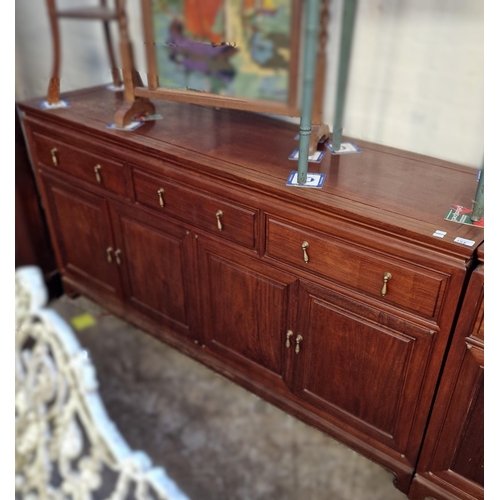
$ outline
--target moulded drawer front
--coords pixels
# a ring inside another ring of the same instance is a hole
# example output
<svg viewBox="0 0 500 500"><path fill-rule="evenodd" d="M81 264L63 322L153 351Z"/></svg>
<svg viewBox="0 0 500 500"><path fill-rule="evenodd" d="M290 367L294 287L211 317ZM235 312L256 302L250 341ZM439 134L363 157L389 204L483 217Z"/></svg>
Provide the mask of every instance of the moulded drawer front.
<svg viewBox="0 0 500 500"><path fill-rule="evenodd" d="M202 229L206 230L252 249L255 245L255 232L256 210L246 207L237 205L230 201L202 194L193 190L182 187L174 181L146 174L141 171L134 169L133 174L134 189L137 202L174 216Z"/></svg>
<svg viewBox="0 0 500 500"><path fill-rule="evenodd" d="M388 257L378 257L366 250L360 249L346 242L301 229L269 218L267 226L267 239L266 252L268 256L278 259L325 278L330 279L366 294L426 317L433 318L437 315L444 290L445 276L402 263ZM384 296L382 292L384 287L384 273L390 273L391 277L387 281Z"/></svg>
<svg viewBox="0 0 500 500"><path fill-rule="evenodd" d="M123 163L108 159L99 154L92 154L89 150L93 149L90 144L87 150L82 149L34 132L33 135L36 147L38 161L45 165L56 169L61 172L72 176L117 194L127 196L127 190L126 177Z"/></svg>

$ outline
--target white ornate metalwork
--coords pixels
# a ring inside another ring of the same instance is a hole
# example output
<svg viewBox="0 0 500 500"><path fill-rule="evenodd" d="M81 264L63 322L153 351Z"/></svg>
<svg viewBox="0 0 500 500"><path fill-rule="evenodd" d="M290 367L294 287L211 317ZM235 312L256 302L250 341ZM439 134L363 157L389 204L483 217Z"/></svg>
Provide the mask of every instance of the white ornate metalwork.
<svg viewBox="0 0 500 500"><path fill-rule="evenodd" d="M152 466L151 460L144 452L131 450L107 414L100 397L94 368L86 351L81 348L71 328L55 311L45 307L47 300L47 292L40 269L32 265L16 269L16 377L15 381L16 431L16 496L26 500L130 500L189 500L162 468Z"/></svg>

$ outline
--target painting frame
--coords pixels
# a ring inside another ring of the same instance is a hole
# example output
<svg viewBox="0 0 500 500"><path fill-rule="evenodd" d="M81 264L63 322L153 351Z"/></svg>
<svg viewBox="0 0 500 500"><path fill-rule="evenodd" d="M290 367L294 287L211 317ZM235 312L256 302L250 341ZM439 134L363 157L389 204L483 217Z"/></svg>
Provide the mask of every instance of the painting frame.
<svg viewBox="0 0 500 500"><path fill-rule="evenodd" d="M134 95L139 98L152 99L156 98L180 102L241 110L294 117L300 117L300 106L298 94L300 68L301 30L300 16L303 5L303 0L290 0L291 15L290 24L290 54L288 76L287 98L285 102L276 101L269 99L253 99L242 97L236 97L207 92L201 92L185 89L174 89L160 86L160 81L156 54L157 46L154 27L152 0L141 0L142 4L143 28L147 67L147 86L135 86Z"/></svg>

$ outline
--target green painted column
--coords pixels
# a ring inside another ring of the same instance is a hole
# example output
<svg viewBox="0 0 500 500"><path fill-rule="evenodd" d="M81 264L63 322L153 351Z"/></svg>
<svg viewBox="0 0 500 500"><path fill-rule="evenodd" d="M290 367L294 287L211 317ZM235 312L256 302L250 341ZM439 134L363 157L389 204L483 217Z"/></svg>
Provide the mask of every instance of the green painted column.
<svg viewBox="0 0 500 500"><path fill-rule="evenodd" d="M345 104L345 100L351 55L351 51L354 28L357 5L357 0L343 0L342 26L337 82L335 108L332 137L332 148L336 151L340 150L343 128L343 119Z"/></svg>
<svg viewBox="0 0 500 500"><path fill-rule="evenodd" d="M477 187L475 199L473 207L473 211L471 217L472 221L478 221L482 219L484 215L484 160L480 170L480 176Z"/></svg>
<svg viewBox="0 0 500 500"><path fill-rule="evenodd" d="M303 77L299 139L298 174L298 184L305 184L307 179L309 148L312 120L312 110L316 67L317 49L319 26L320 0L306 0L306 28L304 52Z"/></svg>

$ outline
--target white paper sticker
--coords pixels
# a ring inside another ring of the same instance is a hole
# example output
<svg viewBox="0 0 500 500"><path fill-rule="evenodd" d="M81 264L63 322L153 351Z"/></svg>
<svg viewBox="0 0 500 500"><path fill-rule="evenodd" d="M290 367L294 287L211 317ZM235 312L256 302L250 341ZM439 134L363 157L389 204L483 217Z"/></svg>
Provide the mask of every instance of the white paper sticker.
<svg viewBox="0 0 500 500"><path fill-rule="evenodd" d="M443 238L447 233L444 231L440 230L436 230L434 234L432 235L436 237Z"/></svg>
<svg viewBox="0 0 500 500"><path fill-rule="evenodd" d="M349 142L345 143L341 143L340 149L336 151L333 148L333 147L331 143L325 143L330 152L335 155L336 154L358 153L362 152L361 151L359 147L353 143Z"/></svg>
<svg viewBox="0 0 500 500"><path fill-rule="evenodd" d="M126 131L132 131L143 125L145 123L142 121L131 121L131 123L130 123L124 127L119 127L117 126L113 123L107 124L106 128L117 130Z"/></svg>
<svg viewBox="0 0 500 500"><path fill-rule="evenodd" d="M52 109L67 108L71 106L67 100L60 100L59 102L52 104L51 104L47 101L41 101L40 104L41 108L46 109Z"/></svg>
<svg viewBox="0 0 500 500"><path fill-rule="evenodd" d="M302 185L298 183L298 172L293 170L290 174L288 179L286 183L287 186L292 186L314 188L322 188L327 174L313 173L308 173L307 176L306 183Z"/></svg>
<svg viewBox="0 0 500 500"><path fill-rule="evenodd" d="M458 237L456 237L454 241L461 244L468 246L473 246L475 243L475 241L470 240Z"/></svg>
<svg viewBox="0 0 500 500"><path fill-rule="evenodd" d="M118 86L113 85L115 84L111 84L106 86L107 89L115 92L119 92L124 90L124 85L122 84Z"/></svg>
<svg viewBox="0 0 500 500"><path fill-rule="evenodd" d="M308 161L315 162L319 163L322 159L324 157L325 153L324 151L317 151L312 155L308 156ZM299 156L299 149L297 148L290 154L289 159L292 160L298 160Z"/></svg>

